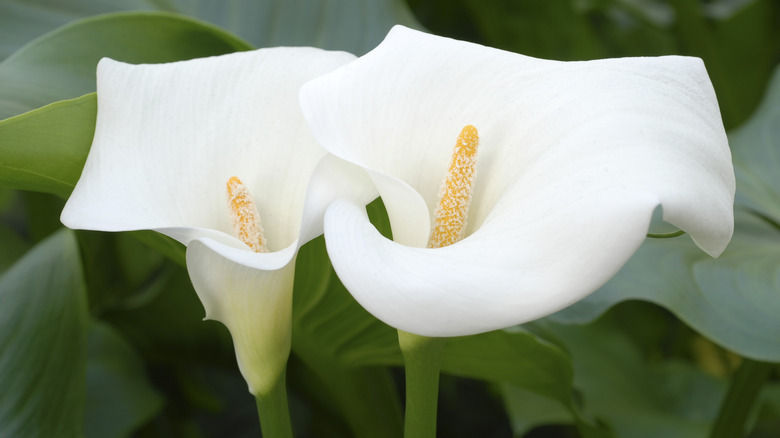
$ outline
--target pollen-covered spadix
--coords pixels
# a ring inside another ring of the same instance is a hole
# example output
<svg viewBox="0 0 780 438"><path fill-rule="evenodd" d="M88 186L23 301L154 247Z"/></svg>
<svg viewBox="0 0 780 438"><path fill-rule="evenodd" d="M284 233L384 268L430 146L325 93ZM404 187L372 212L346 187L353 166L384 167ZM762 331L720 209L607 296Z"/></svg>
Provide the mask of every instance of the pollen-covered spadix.
<svg viewBox="0 0 780 438"><path fill-rule="evenodd" d="M255 252L262 253L268 252L259 213L249 191L238 177L232 176L227 183L227 204L235 235L244 243Z"/></svg>
<svg viewBox="0 0 780 438"><path fill-rule="evenodd" d="M455 145L449 166L448 172L440 188L438 205L434 211L434 220L428 247L437 248L450 245L460 240L465 232L471 195L476 169L476 158L479 142L477 129L473 125L468 125L462 129Z"/></svg>

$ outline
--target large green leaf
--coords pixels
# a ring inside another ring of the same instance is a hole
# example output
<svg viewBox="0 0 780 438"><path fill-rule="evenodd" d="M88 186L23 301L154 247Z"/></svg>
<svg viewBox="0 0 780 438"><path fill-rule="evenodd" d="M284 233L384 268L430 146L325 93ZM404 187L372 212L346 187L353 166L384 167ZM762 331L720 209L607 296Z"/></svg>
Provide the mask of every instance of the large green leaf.
<svg viewBox="0 0 780 438"><path fill-rule="evenodd" d="M73 98L95 91L95 71L98 62L103 56L131 63L159 63L222 54L240 50L246 50L251 47L237 38L213 26L183 16L156 12L135 12L110 14L77 21L50 33L30 43L0 63L0 119L23 113L56 101Z"/></svg>
<svg viewBox="0 0 780 438"><path fill-rule="evenodd" d="M3 242L0 252L0 276L29 249L29 244L20 237L16 230L4 224L0 224L0 241Z"/></svg>
<svg viewBox="0 0 780 438"><path fill-rule="evenodd" d="M400 364L402 360L398 346L397 334L395 330L379 321L362 308L350 295L338 279L327 258L323 238L318 238L305 246L298 255L294 300L294 340L296 347L306 351L314 350L327 354L343 363L353 365Z"/></svg>
<svg viewBox="0 0 780 438"><path fill-rule="evenodd" d="M125 0L121 2L110 0L0 0L0 60L5 58L28 42L69 22L89 16L125 10L141 9L147 6L149 2L144 0Z"/></svg>
<svg viewBox="0 0 780 438"><path fill-rule="evenodd" d="M717 414L719 405L726 388L725 382L710 376L687 363L675 360L652 362L643 357L637 345L609 317L587 326L544 324L545 329L557 336L573 358L575 374L574 384L581 396L584 412L604 422L620 438L698 438L706 435L712 421ZM509 412L514 416L523 416L523 412ZM559 413L556 419L563 420Z"/></svg>
<svg viewBox="0 0 780 438"><path fill-rule="evenodd" d="M617 275L598 291L576 304L550 317L552 320L569 323L583 323L594 319L619 302L635 299L650 301L670 310L692 327L715 342L742 355L759 360L774 362L780 361L780 322L777 317L780 312L780 298L777 293L780 280L780 231L765 221L750 214L737 211L736 232L727 250L717 259L711 258L694 245L687 236L670 239L648 239Z"/></svg>
<svg viewBox="0 0 780 438"><path fill-rule="evenodd" d="M323 238L319 237L305 245L297 256L293 311L293 351L318 378L318 384L321 388L320 397L342 414L355 436L397 437L402 435L401 412L393 384L386 370L372 365L401 364L396 331L380 322L363 309L349 294L338 279L328 259Z"/></svg>
<svg viewBox="0 0 780 438"><path fill-rule="evenodd" d="M86 297L77 245L72 232L63 229L34 248L7 271L0 280L0 385L3 389L0 393L0 437L44 438L49 437L78 437L83 435L84 419L86 354L88 319Z"/></svg>
<svg viewBox="0 0 780 438"><path fill-rule="evenodd" d="M520 389L531 393L533 397L544 396L547 402L554 401L557 407L553 412L560 412L561 407L579 428L581 435L591 438L612 436L608 431L594 425L583 416L575 399L573 362L571 356L559 346L545 340L521 327L516 327L509 329L496 331L474 336L448 338L442 362L442 372L454 375L484 380L490 382L511 384Z"/></svg>
<svg viewBox="0 0 780 438"><path fill-rule="evenodd" d="M328 258L324 238L320 237L304 245L297 256L294 298L293 331L293 349L305 356L328 357L347 366L398 364L402 363L396 330L374 318L354 300L338 278ZM386 235L390 232L389 220L381 200L377 199L367 207L369 216L376 227Z"/></svg>
<svg viewBox="0 0 780 438"><path fill-rule="evenodd" d="M20 206L20 196L16 191L5 188L0 188L0 242L2 242L2 247L0 247L0 276L12 265L30 249L31 245L22 235L23 231L19 229L18 222L23 217Z"/></svg>
<svg viewBox="0 0 780 438"><path fill-rule="evenodd" d="M96 112L96 99L94 93L76 99L54 103L44 107L0 122L0 154L4 158L0 164L0 186L55 194L63 198L67 198L78 180L89 150L94 131Z"/></svg>
<svg viewBox="0 0 780 438"><path fill-rule="evenodd" d="M102 320L110 323L143 359L159 390L165 393L166 407L138 436L250 436L259 432L253 399L237 367L235 354L229 332L221 323L203 320L205 313L191 284L187 270L163 258L161 267L148 266L148 261L135 261L135 266L128 266L134 257L149 257L127 233L111 237L106 249L90 248L93 244L84 245L86 271L98 270L107 265L105 258L118 256L124 277L132 284L134 277L142 282L136 284L137 290L129 295L108 291L101 295L116 295L114 301L103 297L103 307L98 309ZM116 414L136 425L150 412L139 404L130 412ZM140 402L136 395L127 393L130 398ZM255 433L239 434L244 429ZM93 233L97 239L105 233ZM129 284L117 284L113 287L125 287ZM123 369L111 368L123 373Z"/></svg>
<svg viewBox="0 0 780 438"><path fill-rule="evenodd" d="M181 365L190 362L199 362L222 366L233 366L235 362L235 355L229 333L222 325L214 321L203 321L205 312L192 286L186 269L166 260L161 269L149 278L149 282L146 286L155 289L118 302L115 307L102 310L102 319L112 324L139 352L150 363L168 365ZM91 266L98 270L102 262L96 259Z"/></svg>
<svg viewBox="0 0 780 438"><path fill-rule="evenodd" d="M193 0L127 0L120 2L109 0L0 0L0 60L26 42L73 20L99 14L124 10L155 9L187 15L204 20L235 33L258 47L281 45L303 45L350 51L356 54L363 54L380 42L393 24L418 26L403 0L339 0L324 2L320 0L239 0L227 1Z"/></svg>
<svg viewBox="0 0 780 438"><path fill-rule="evenodd" d="M149 305L156 300L170 288L174 276L184 277L187 289L191 291L186 273L169 263L170 256L167 260L159 250L149 246L147 239L142 240L136 239L139 234L165 242L160 234L152 231L120 233L114 233L80 230L77 234L80 246L83 264L85 265L85 279L89 292L90 309L93 314L100 315L106 312L132 310ZM179 264L184 266L183 256ZM184 248L179 242L174 243ZM173 260L179 263L178 257ZM54 217L58 217L59 209Z"/></svg>
<svg viewBox="0 0 780 438"><path fill-rule="evenodd" d="M419 27L403 0L332 0L325 2L318 0L240 0L228 2L216 2L209 0L171 0L165 9L203 19L233 32L259 47L286 45L301 45L348 51L357 55L361 55L372 49L379 43L394 24L401 24Z"/></svg>
<svg viewBox="0 0 780 438"><path fill-rule="evenodd" d="M763 385L761 397L761 404L759 407L755 426L748 438L771 438L775 436L780 428L780 384L774 382Z"/></svg>
<svg viewBox="0 0 780 438"><path fill-rule="evenodd" d="M738 182L737 201L739 206L768 217L776 223L780 224L780 66L775 71L770 86L762 104L751 119L739 129L730 134L729 138Z"/></svg>
<svg viewBox="0 0 780 438"><path fill-rule="evenodd" d="M520 327L511 329L495 331L480 335L454 338L449 339L443 356L442 371L450 374L495 382L503 382L512 383L557 401L566 407L571 407L573 370L570 356L559 347L543 340Z"/></svg>
<svg viewBox="0 0 780 438"><path fill-rule="evenodd" d="M137 428L151 419L163 407L163 399L151 385L145 374L144 365L139 356L115 330L105 323L93 322L89 332L87 373L86 386L86 411L85 434L86 438L121 438L129 436Z"/></svg>
<svg viewBox="0 0 780 438"><path fill-rule="evenodd" d="M550 399L517 385L507 383L499 385L504 402L506 411L509 418L511 427L516 436L522 437L534 427L552 424L563 425L575 422L570 412L558 403Z"/></svg>

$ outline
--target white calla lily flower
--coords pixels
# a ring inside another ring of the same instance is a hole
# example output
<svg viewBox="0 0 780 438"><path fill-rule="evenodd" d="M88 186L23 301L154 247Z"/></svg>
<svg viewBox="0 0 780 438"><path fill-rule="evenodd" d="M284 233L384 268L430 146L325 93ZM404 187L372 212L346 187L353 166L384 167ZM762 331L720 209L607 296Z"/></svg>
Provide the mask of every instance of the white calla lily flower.
<svg viewBox="0 0 780 438"><path fill-rule="evenodd" d="M356 58L352 54L309 48L272 48L158 65L131 65L104 58L98 66L98 112L95 136L83 173L62 213L61 221L70 228L107 231L156 230L187 245L187 264L192 282L205 308L207 317L226 324L234 340L239 365L253 395L264 391L283 373L290 347L291 304L295 257L300 246L322 233L322 217L331 200L349 193L367 201L376 195L363 171L330 155L313 138L297 104L300 85Z"/></svg>
<svg viewBox="0 0 780 438"><path fill-rule="evenodd" d="M470 335L523 323L562 309L596 290L620 269L645 238L654 210L661 205L664 220L684 230L709 255L719 256L732 236L735 182L731 158L714 91L701 59L677 56L569 62L542 60L411 30L397 25L376 49L354 62L303 86L301 93L302 109L316 138L330 153L367 170L386 205L395 241L385 240L367 220L363 206L348 200L336 201L325 215L325 236L331 261L347 289L372 315L401 330L429 337ZM472 197L462 240L437 249L430 230L441 226L435 214L458 132L473 129L478 133L474 186L465 185L465 199Z"/></svg>

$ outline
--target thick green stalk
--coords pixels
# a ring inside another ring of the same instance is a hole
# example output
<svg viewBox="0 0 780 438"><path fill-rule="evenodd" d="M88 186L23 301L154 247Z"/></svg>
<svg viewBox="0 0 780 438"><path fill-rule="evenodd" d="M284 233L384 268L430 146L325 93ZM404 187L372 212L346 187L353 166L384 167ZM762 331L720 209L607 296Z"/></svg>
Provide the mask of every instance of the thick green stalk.
<svg viewBox="0 0 780 438"><path fill-rule="evenodd" d="M745 435L745 425L750 412L764 383L769 375L772 368L772 364L745 359L732 377L731 384L721 406L720 411L711 431L710 438L722 438L741 437Z"/></svg>
<svg viewBox="0 0 780 438"><path fill-rule="evenodd" d="M447 338L430 338L416 335L398 330L399 342L404 359L406 382L406 401L404 425L404 438L434 438L436 434L439 376L442 355Z"/></svg>
<svg viewBox="0 0 780 438"><path fill-rule="evenodd" d="M256 395L256 401L262 434L264 438L293 438L289 412L286 389L286 373L283 373L267 393Z"/></svg>

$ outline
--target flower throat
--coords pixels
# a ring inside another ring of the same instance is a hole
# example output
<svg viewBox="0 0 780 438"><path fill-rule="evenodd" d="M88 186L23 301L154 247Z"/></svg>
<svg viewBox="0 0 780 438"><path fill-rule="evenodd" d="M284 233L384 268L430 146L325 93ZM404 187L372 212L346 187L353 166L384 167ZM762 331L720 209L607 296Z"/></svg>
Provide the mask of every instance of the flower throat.
<svg viewBox="0 0 780 438"><path fill-rule="evenodd" d="M439 190L439 202L434 212L434 221L428 248L438 248L450 245L462 239L466 228L468 211L474 178L476 173L476 157L479 141L477 130L473 125L467 125L461 131L456 142L449 165L448 173Z"/></svg>
<svg viewBox="0 0 780 438"><path fill-rule="evenodd" d="M232 176L227 183L227 190L228 206L235 235L255 252L262 253L268 252L265 241L258 211L252 199L248 189L241 181L238 177Z"/></svg>

